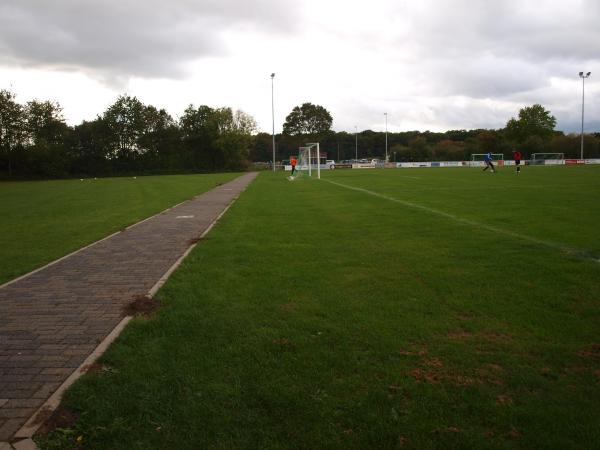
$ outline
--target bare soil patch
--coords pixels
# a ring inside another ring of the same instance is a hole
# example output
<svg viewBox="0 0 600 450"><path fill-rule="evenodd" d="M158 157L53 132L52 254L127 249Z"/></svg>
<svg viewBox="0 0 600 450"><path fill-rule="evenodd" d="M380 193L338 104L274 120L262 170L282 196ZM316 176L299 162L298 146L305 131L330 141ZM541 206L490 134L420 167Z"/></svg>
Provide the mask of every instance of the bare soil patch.
<svg viewBox="0 0 600 450"><path fill-rule="evenodd" d="M46 415L40 413L36 418L36 423L42 423L36 434L37 435L44 435L48 434L56 429L62 428L63 429L71 428L75 424L79 417L79 414L61 404L57 409L52 412L48 411Z"/></svg>
<svg viewBox="0 0 600 450"><path fill-rule="evenodd" d="M591 359L600 359L600 344L592 344L581 350L577 352L578 355L584 358Z"/></svg>
<svg viewBox="0 0 600 450"><path fill-rule="evenodd" d="M128 304L124 306L123 310L123 314L127 316L143 316L148 317L155 313L161 306L160 302L153 298L143 295L138 295Z"/></svg>

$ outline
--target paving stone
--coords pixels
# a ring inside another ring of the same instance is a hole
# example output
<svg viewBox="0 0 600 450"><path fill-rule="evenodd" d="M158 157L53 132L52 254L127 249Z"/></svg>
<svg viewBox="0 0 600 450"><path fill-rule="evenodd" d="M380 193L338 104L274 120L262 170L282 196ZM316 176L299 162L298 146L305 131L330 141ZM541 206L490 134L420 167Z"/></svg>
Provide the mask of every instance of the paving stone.
<svg viewBox="0 0 600 450"><path fill-rule="evenodd" d="M136 295L145 295L202 233L254 178L257 174L247 174L142 222L10 284L0 287L0 406L3 411L0 420L0 441L8 441L26 420L23 413L40 406L85 359L122 319L123 309ZM190 218L177 219L178 215Z"/></svg>
<svg viewBox="0 0 600 450"><path fill-rule="evenodd" d="M25 439L20 441L13 443L14 450L40 450L32 439Z"/></svg>
<svg viewBox="0 0 600 450"><path fill-rule="evenodd" d="M23 418L16 418L10 419L5 421L0 427L0 439L5 440L9 439L18 431L21 426L25 421Z"/></svg>

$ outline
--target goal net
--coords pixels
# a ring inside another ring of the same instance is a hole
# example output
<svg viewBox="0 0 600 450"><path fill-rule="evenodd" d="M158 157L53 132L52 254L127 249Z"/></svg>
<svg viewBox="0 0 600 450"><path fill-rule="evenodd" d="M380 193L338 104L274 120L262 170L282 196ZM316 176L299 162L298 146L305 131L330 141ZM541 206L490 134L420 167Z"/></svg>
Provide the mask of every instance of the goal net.
<svg viewBox="0 0 600 450"><path fill-rule="evenodd" d="M531 165L559 165L565 163L564 158L564 153L533 153L531 156Z"/></svg>
<svg viewBox="0 0 600 450"><path fill-rule="evenodd" d="M299 148L295 177L289 177L292 179L303 176L313 177L313 172L320 179L319 148L319 144L315 143Z"/></svg>

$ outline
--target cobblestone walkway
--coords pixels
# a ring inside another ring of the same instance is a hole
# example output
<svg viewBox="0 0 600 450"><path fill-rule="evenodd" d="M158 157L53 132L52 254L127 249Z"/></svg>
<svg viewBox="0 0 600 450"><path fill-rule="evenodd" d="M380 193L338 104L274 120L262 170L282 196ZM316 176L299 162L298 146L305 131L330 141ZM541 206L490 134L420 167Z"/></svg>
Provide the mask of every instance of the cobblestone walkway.
<svg viewBox="0 0 600 450"><path fill-rule="evenodd" d="M0 442L9 440L27 420L82 362L122 319L122 307L138 295L145 295L189 247L193 239L199 237L223 211L255 177L256 173L249 173L125 230L27 276L0 288Z"/></svg>

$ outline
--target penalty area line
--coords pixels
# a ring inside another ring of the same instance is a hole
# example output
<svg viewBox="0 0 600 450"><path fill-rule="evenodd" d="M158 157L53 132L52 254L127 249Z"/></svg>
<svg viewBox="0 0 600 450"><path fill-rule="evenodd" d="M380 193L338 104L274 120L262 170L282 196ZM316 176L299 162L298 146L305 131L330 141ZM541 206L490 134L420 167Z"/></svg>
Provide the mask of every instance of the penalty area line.
<svg viewBox="0 0 600 450"><path fill-rule="evenodd" d="M559 244L555 242L538 239L530 236L518 233L460 217L449 213L408 201L394 198L366 189L352 186L325 179L322 180L334 185L366 194L396 203L411 208L423 211L446 218L465 225L498 233L514 238L523 240L567 253L600 262L600 260L592 257L581 250Z"/></svg>

